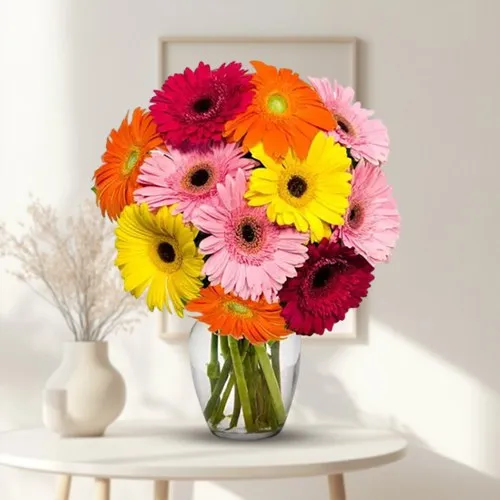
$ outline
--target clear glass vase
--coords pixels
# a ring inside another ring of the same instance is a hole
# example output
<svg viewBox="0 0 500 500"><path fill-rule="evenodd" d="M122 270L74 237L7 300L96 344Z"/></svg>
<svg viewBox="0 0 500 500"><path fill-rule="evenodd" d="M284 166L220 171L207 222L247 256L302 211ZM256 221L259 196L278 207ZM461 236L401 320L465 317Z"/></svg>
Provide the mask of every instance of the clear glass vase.
<svg viewBox="0 0 500 500"><path fill-rule="evenodd" d="M211 432L220 437L243 440L258 440L276 435L282 430L293 400L299 370L301 342L299 336L293 335L284 340L254 346L244 339L238 340L232 337L213 335L204 323L196 322L191 332L189 344L189 354L194 384L205 419Z"/></svg>

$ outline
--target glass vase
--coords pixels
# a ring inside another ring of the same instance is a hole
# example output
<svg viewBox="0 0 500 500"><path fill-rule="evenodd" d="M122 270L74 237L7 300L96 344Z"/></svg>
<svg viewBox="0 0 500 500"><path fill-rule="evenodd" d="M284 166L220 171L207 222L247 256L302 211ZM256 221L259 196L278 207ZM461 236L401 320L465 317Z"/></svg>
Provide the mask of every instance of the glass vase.
<svg viewBox="0 0 500 500"><path fill-rule="evenodd" d="M196 322L190 334L189 352L192 374L196 392L206 421L211 432L220 437L243 440L257 440L277 435L283 428L293 400L299 370L301 341L299 336L293 335L281 341L257 345L253 345L244 339L238 340L233 337L212 334L204 323Z"/></svg>

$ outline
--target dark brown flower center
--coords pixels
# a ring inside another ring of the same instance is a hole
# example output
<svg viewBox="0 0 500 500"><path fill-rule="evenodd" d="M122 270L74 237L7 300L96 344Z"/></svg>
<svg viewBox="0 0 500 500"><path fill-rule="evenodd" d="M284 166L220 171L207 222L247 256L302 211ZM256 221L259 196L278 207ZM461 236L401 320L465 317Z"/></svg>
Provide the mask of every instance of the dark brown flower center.
<svg viewBox="0 0 500 500"><path fill-rule="evenodd" d="M196 113L203 114L207 112L211 109L213 105L213 100L208 97L202 97L195 101L193 105L193 109Z"/></svg>
<svg viewBox="0 0 500 500"><path fill-rule="evenodd" d="M357 218L358 212L358 207L354 207L350 210L349 215L348 219L350 221L348 222L352 222Z"/></svg>
<svg viewBox="0 0 500 500"><path fill-rule="evenodd" d="M157 248L157 251L158 255L163 262L167 263L171 263L175 260L176 256L175 250L174 248L170 243L166 242L160 242Z"/></svg>
<svg viewBox="0 0 500 500"><path fill-rule="evenodd" d="M244 224L241 229L241 233L243 238L246 242L250 243L254 241L256 236L254 228L249 224Z"/></svg>
<svg viewBox="0 0 500 500"><path fill-rule="evenodd" d="M337 120L338 125L339 127L343 132L348 133L349 131L349 129L347 125L341 120Z"/></svg>
<svg viewBox="0 0 500 500"><path fill-rule="evenodd" d="M263 244L264 236L263 229L260 222L252 217L246 216L239 221L236 231L239 242L239 247L246 252L253 253L259 251Z"/></svg>
<svg viewBox="0 0 500 500"><path fill-rule="evenodd" d="M203 168L199 168L201 169L197 170L191 174L191 179L190 177L191 184L197 187L200 187L206 184L210 177L210 174L207 169Z"/></svg>
<svg viewBox="0 0 500 500"><path fill-rule="evenodd" d="M318 269L314 275L312 282L313 288L321 288L327 285L328 281L332 274L333 269L332 265L328 264L323 266Z"/></svg>
<svg viewBox="0 0 500 500"><path fill-rule="evenodd" d="M290 194L295 197L299 198L303 196L307 189L307 183L305 179L297 175L293 175L289 180L287 184L287 188Z"/></svg>
<svg viewBox="0 0 500 500"><path fill-rule="evenodd" d="M355 228L360 226L361 225L363 218L363 210L361 206L359 205L353 205L349 210L349 212L347 218L348 223L351 228Z"/></svg>
<svg viewBox="0 0 500 500"><path fill-rule="evenodd" d="M346 134L353 135L353 129L349 122L344 118L341 116L336 115L338 116L335 117L337 122L337 127L341 130Z"/></svg>

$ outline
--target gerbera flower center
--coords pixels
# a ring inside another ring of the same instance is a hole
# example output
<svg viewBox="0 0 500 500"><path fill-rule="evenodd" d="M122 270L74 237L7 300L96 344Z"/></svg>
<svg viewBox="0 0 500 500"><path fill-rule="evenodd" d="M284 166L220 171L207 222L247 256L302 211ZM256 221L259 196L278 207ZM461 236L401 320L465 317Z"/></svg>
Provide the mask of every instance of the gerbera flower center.
<svg viewBox="0 0 500 500"><path fill-rule="evenodd" d="M296 198L299 198L303 196L307 190L307 184L306 180L302 177L297 175L293 175L288 181L287 186L289 193Z"/></svg>
<svg viewBox="0 0 500 500"><path fill-rule="evenodd" d="M343 132L348 135L355 135L353 127L350 124L345 118L339 115L335 116L337 123L337 127Z"/></svg>
<svg viewBox="0 0 500 500"><path fill-rule="evenodd" d="M235 301L229 301L224 305L226 305L226 309L230 311L230 312L240 316L247 317L251 316L252 314L251 309L243 304L240 303Z"/></svg>
<svg viewBox="0 0 500 500"><path fill-rule="evenodd" d="M189 192L198 194L203 193L212 188L216 180L213 167L209 162L203 161L194 165L185 173L181 182L184 188Z"/></svg>
<svg viewBox="0 0 500 500"><path fill-rule="evenodd" d="M349 212L347 216L347 221L350 228L355 229L361 225L363 221L363 216L364 212L362 206L358 204L356 204L349 208Z"/></svg>
<svg viewBox="0 0 500 500"><path fill-rule="evenodd" d="M196 113L203 114L207 113L213 106L213 100L209 97L202 97L198 99L193 103L193 109Z"/></svg>
<svg viewBox="0 0 500 500"><path fill-rule="evenodd" d="M263 241L263 229L259 221L251 217L243 217L239 222L236 228L236 235L240 247L248 252L252 253L257 252L261 249Z"/></svg>
<svg viewBox="0 0 500 500"><path fill-rule="evenodd" d="M327 285L328 282L333 273L333 267L330 263L319 268L315 273L312 280L312 288L322 288Z"/></svg>
<svg viewBox="0 0 500 500"><path fill-rule="evenodd" d="M283 164L284 168L279 176L277 189L279 198L296 209L301 209L309 204L315 197L317 182L315 173L310 171L308 165Z"/></svg>
<svg viewBox="0 0 500 500"><path fill-rule="evenodd" d="M200 168L200 169L191 174L191 183L195 186L199 187L205 185L209 179L210 178L210 174L207 169L203 168Z"/></svg>
<svg viewBox="0 0 500 500"><path fill-rule="evenodd" d="M176 253L174 247L170 243L166 242L161 242L158 244L157 251L158 255L161 260L166 263L171 263L175 261L176 257Z"/></svg>
<svg viewBox="0 0 500 500"><path fill-rule="evenodd" d="M287 111L288 107L288 102L285 96L278 93L272 93L267 99L267 107L269 111L273 114L278 115L282 115Z"/></svg>
<svg viewBox="0 0 500 500"><path fill-rule="evenodd" d="M243 239L249 243L253 242L255 238L255 232L253 228L250 224L246 224L242 226L241 231Z"/></svg>
<svg viewBox="0 0 500 500"><path fill-rule="evenodd" d="M140 157L140 150L134 148L129 154L125 162L124 168L123 169L125 174L128 174L134 169L138 162Z"/></svg>

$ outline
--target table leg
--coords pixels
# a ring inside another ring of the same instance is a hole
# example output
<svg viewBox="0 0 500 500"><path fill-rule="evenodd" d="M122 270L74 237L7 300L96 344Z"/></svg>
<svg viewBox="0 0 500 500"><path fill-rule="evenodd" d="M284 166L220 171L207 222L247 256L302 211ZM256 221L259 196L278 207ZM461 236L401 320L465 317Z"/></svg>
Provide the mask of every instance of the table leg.
<svg viewBox="0 0 500 500"><path fill-rule="evenodd" d="M168 481L162 480L156 480L154 484L154 500L168 500L169 494L169 485Z"/></svg>
<svg viewBox="0 0 500 500"><path fill-rule="evenodd" d="M71 483L71 475L61 475L57 478L56 493L56 500L69 500L70 495Z"/></svg>
<svg viewBox="0 0 500 500"><path fill-rule="evenodd" d="M95 478L95 500L110 500L110 482L109 478Z"/></svg>
<svg viewBox="0 0 500 500"><path fill-rule="evenodd" d="M332 475L328 476L329 492L330 500L346 500L346 495L344 482L344 478L342 474Z"/></svg>

